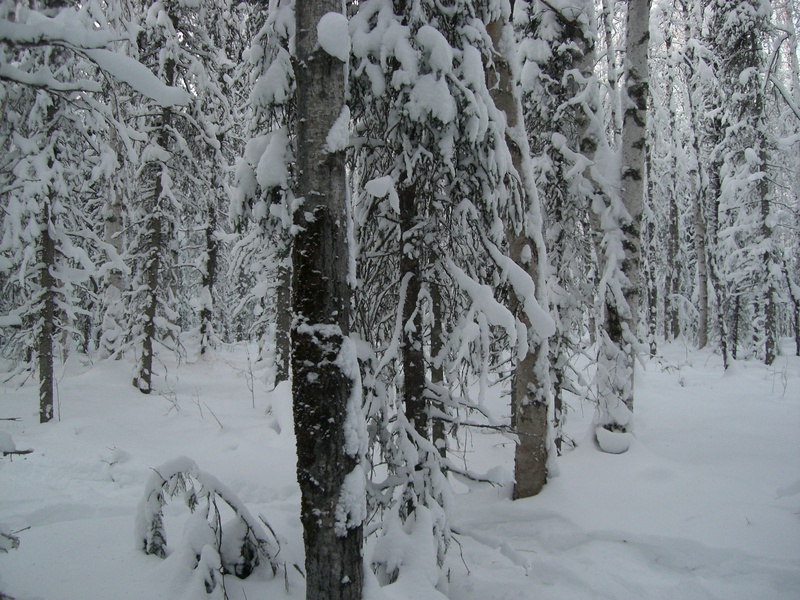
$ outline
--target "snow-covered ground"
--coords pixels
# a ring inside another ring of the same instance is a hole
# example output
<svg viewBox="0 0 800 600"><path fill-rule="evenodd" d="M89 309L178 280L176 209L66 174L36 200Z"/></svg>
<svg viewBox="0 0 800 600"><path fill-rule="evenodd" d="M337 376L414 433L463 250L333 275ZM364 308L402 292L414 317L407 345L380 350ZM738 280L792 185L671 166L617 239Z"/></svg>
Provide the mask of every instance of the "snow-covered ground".
<svg viewBox="0 0 800 600"><path fill-rule="evenodd" d="M663 348L663 361L649 362L637 376L636 439L627 454L609 455L598 451L590 435L592 406L574 405L568 428L579 447L558 460L560 472L537 498L511 502L509 488L456 484L453 526L458 532L449 555L448 597L455 600L534 599L800 599L800 359L784 355L770 368L755 362L739 362L723 374L719 357L675 344ZM241 347L192 364L170 364L159 373L158 394L143 396L130 386L131 365L124 361L85 365L72 358L58 383L58 423L38 425L36 384L11 382L0 388L0 418L20 417L21 421L0 421L1 441L33 453L0 458L0 524L20 538L20 547L0 555L0 591L19 600L195 600L206 597L201 581L175 553L164 560L141 553L134 538L134 515L152 469L172 458L186 455L236 493L253 514L264 514L282 541L281 559L289 566L276 577L264 566L245 580L225 577L225 589L230 599L304 598L303 579L291 565L302 564L302 536L299 521L299 491L294 480L294 447L288 386L271 393L257 380L251 396L247 355ZM431 585L420 559L434 552L409 540L407 574L387 588L378 589L374 578L367 585L368 600L443 598ZM480 472L499 465L511 472L513 445L501 436L472 432L463 453L469 467ZM177 500L165 508L169 547L180 547L187 508ZM224 597L219 586L208 598Z"/></svg>

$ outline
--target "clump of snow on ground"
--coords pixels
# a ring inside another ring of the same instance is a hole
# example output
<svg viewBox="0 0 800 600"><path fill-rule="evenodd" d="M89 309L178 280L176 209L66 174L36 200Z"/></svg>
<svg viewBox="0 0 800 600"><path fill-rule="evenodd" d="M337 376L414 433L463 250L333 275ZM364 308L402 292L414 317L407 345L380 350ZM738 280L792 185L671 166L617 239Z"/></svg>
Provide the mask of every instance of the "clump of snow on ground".
<svg viewBox="0 0 800 600"><path fill-rule="evenodd" d="M452 525L454 534L442 581L431 567L436 553L423 510L415 523L399 524L385 542L370 538L364 558L401 567L396 581L368 574L365 589L366 600L444 598L459 600L516 599L795 599L800 584L800 358L781 355L772 367L744 360L724 375L718 355L673 343L637 374L636 427L627 453L616 455L601 452L595 440L594 406L571 397L567 432L578 448L557 459L560 472L537 497L511 502L511 486L454 482ZM170 502L162 507L168 558L145 555L133 537L137 505L155 468L171 459L187 455L234 494L252 515L266 515L280 543L285 570L274 575L265 560L247 579L225 576L228 598L304 598L304 579L292 565L304 564L289 384L271 390L256 380L255 407L250 393L247 348L238 345L191 364L163 356L155 391L146 397L129 386L132 365L125 360L84 364L73 355L59 383L59 422L38 425L36 382L6 382L0 393L0 418L21 418L1 424L18 448L33 448L32 454L0 457L0 528L19 538L19 547L0 551L0 591L19 600L81 600L110 597L115 600L223 598L220 584L206 597L207 579L220 560L201 538L183 502ZM449 459L475 472L512 468L513 441L484 429L462 433ZM492 387L486 401L495 413L508 415L507 401Z"/></svg>
<svg viewBox="0 0 800 600"><path fill-rule="evenodd" d="M0 453L8 453L16 451L16 447L15 443L11 434L5 431L0 430Z"/></svg>

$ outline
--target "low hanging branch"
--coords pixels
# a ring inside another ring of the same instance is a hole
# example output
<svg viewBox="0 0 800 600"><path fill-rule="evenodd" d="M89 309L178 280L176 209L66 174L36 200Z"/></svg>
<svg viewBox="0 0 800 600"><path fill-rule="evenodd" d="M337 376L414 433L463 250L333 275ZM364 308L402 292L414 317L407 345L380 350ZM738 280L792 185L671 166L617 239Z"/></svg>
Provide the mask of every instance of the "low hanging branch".
<svg viewBox="0 0 800 600"><path fill-rule="evenodd" d="M207 542L201 547L192 547L198 561L194 568L202 571L207 592L211 593L221 581L221 576L231 573L242 579L248 577L263 560L269 562L274 576L280 564L277 559L281 548L276 534L261 516L269 534L232 491L213 476L199 469L194 461L185 457L178 457L154 469L147 483L144 496L138 508L136 518L136 537L144 553L165 558L167 542L162 510L167 500L182 494L186 505L193 514L198 531L189 542L200 539ZM235 516L230 522L221 523L220 500L232 510Z"/></svg>

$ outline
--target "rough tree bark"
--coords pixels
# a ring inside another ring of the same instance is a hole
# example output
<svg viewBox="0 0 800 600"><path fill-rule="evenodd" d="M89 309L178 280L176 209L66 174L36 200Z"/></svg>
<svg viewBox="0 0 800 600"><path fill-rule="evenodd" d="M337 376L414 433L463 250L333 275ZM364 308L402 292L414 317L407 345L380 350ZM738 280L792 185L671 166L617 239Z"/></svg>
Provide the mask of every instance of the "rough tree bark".
<svg viewBox="0 0 800 600"><path fill-rule="evenodd" d="M341 60L326 53L318 44L318 23L326 13L341 13L342 3L338 0L321 0L296 3L296 37L297 127L296 148L298 209L294 212L295 236L293 249L292 306L294 317L292 329L292 384L297 456L297 474L301 492L301 520L304 532L307 600L357 600L361 598L363 529L360 518L343 524L340 504L346 479L359 477L358 457L347 453L346 421L351 396L359 391L355 381L354 350L347 351L350 317L346 204L347 195L344 151L327 145L327 136L342 111L345 100L345 67Z"/></svg>
<svg viewBox="0 0 800 600"><path fill-rule="evenodd" d="M158 303L158 295L161 272L161 257L163 249L161 212L158 207L159 200L164 192L162 173L163 165L158 165L152 170L153 184L153 192L148 201L148 212L144 225L147 231L147 247L145 268L146 303L143 316L143 335L140 360L132 384L144 394L149 394L152 389L152 371L154 356L154 343L156 335L156 318ZM165 106L161 111L157 144L161 149L168 151L170 143L169 129L172 121L172 110ZM165 67L165 77L167 85L174 85L175 65L174 60L167 60Z"/></svg>
<svg viewBox="0 0 800 600"><path fill-rule="evenodd" d="M400 188L398 193L400 214L401 251L399 264L401 280L405 293L402 297L402 313L403 327L401 348L402 356L403 386L403 399L406 417L420 436L428 440L428 423L427 402L425 397L426 381L426 365L424 351L422 316L418 303L421 290L421 247L420 232L417 221L417 194L415 185L411 184Z"/></svg>
<svg viewBox="0 0 800 600"><path fill-rule="evenodd" d="M216 283L219 257L219 240L216 233L218 222L217 212L218 208L216 193L206 209L206 221L204 233L206 256L201 282L203 304L200 313L200 354L204 355L213 344L212 336L214 319L213 308L214 287ZM215 191L222 191L222 186L216 174L212 178L212 186Z"/></svg>
<svg viewBox="0 0 800 600"><path fill-rule="evenodd" d="M39 377L39 411L40 423L50 422L54 415L54 374L53 341L55 326L56 300L55 281L51 271L55 266L55 244L50 232L51 222L51 209L54 193L51 189L50 196L42 199L42 221L40 229L38 254L39 264L39 286L41 291L39 323L37 325L37 337L36 342Z"/></svg>
<svg viewBox="0 0 800 600"><path fill-rule="evenodd" d="M36 337L35 341L39 379L39 411L40 423L50 422L54 415L54 343L57 303L56 281L53 274L56 264L56 244L51 232L53 216L52 210L58 193L54 186L50 184L46 196L42 198L40 231L38 241L37 256L39 263L38 283L40 290L40 315L35 327ZM64 101L54 93L51 97L51 103L46 112L46 125L48 129L48 139L51 140L48 159L48 169L52 169L58 157L58 141L55 141L59 115L64 105ZM54 14L66 7L67 3L63 0L46 0L41 3L41 10ZM51 60L58 63L63 51L55 50L51 55Z"/></svg>

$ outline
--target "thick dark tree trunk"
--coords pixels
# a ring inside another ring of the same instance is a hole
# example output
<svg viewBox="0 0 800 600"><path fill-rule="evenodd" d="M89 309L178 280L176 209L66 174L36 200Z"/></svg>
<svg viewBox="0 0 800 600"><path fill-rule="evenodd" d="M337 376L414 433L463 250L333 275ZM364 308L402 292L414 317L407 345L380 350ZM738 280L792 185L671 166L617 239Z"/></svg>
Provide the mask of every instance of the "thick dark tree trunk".
<svg viewBox="0 0 800 600"><path fill-rule="evenodd" d="M327 135L343 109L345 97L345 73L342 61L326 53L318 44L317 27L324 14L341 12L342 4L339 0L318 0L314 2L298 2L296 8L297 137L296 141L297 197L302 204L294 216L297 229L292 254L292 305L294 316L292 331L292 385L297 457L297 474L301 492L301 518L304 534L306 577L306 599L311 600L360 600L363 580L362 563L363 530L360 518L342 523L344 506L340 505L346 477L358 477L357 454L348 454L345 436L345 422L354 389L353 373L355 357L342 351L349 333L350 307L348 286L347 197L344 151L327 147Z"/></svg>

